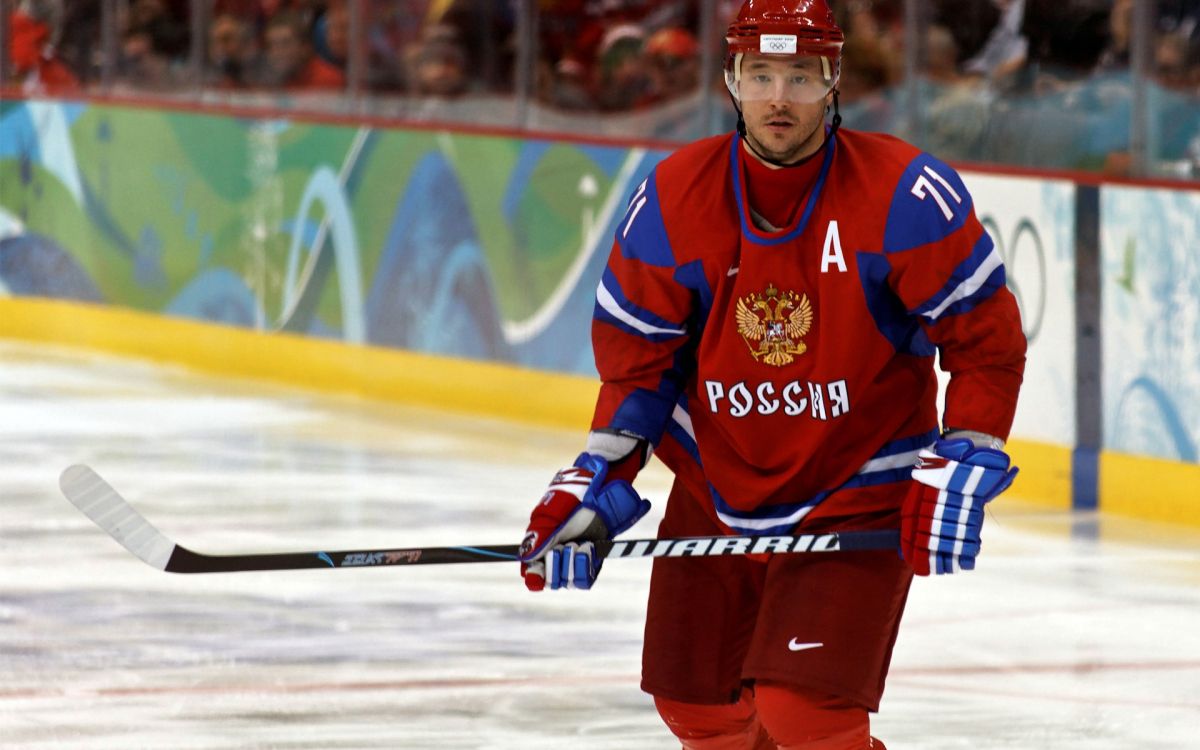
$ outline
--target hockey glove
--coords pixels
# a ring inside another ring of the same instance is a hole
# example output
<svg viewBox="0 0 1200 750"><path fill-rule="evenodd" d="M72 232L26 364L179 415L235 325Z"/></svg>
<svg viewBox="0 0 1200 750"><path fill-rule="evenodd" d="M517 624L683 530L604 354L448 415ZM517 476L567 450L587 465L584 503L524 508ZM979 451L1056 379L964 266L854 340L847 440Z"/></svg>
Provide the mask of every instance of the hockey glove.
<svg viewBox="0 0 1200 750"><path fill-rule="evenodd" d="M648 512L651 503L639 496L628 481L618 480L607 482L608 462L602 457L584 452L576 460L574 466L558 472L532 513L520 551L521 573L529 590L540 591L548 585L552 589L569 588L590 589L602 566L602 558L596 552L593 542L610 539L629 528Z"/></svg>
<svg viewBox="0 0 1200 750"><path fill-rule="evenodd" d="M901 528L901 553L918 575L941 574L973 569L981 546L981 530L986 504L1010 486L1017 472L1004 452L993 448L977 448L969 439L941 439L930 449L923 449L912 472L913 483L903 504Z"/></svg>

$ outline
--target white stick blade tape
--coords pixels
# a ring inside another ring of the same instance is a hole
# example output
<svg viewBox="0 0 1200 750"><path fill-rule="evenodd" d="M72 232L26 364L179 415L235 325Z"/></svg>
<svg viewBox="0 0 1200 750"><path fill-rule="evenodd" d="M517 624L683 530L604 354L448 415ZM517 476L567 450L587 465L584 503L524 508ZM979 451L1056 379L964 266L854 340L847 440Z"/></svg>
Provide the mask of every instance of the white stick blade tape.
<svg viewBox="0 0 1200 750"><path fill-rule="evenodd" d="M103 479L89 467L84 465L73 465L62 471L59 484L63 493L70 502L134 555L153 567L164 570L175 546L173 542L154 527L143 517Z"/></svg>

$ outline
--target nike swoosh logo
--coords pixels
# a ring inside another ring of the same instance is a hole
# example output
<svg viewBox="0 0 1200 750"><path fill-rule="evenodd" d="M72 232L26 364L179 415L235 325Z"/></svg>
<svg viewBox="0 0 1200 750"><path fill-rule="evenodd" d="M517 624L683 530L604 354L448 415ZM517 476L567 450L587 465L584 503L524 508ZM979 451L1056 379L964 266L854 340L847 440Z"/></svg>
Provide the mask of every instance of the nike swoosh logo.
<svg viewBox="0 0 1200 750"><path fill-rule="evenodd" d="M789 651L793 651L793 652L818 648L823 647L823 643L799 643L795 637L789 641L788 646Z"/></svg>
<svg viewBox="0 0 1200 750"><path fill-rule="evenodd" d="M727 272L727 276L730 277L736 275L740 269L737 265L733 267L729 268Z"/></svg>

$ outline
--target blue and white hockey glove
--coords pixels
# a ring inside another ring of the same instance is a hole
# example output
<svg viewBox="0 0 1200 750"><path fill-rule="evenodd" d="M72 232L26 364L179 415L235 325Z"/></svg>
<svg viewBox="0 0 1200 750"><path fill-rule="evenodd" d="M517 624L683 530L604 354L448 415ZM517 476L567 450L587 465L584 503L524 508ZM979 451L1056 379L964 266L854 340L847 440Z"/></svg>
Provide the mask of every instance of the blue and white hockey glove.
<svg viewBox="0 0 1200 750"><path fill-rule="evenodd" d="M606 481L609 467L608 460L585 451L576 459L574 466L559 471L533 511L520 549L521 573L529 590L540 591L548 585L552 589L569 588L590 589L598 575L603 561L592 542L611 539L629 528L648 512L651 503L639 496L627 480Z"/></svg>
<svg viewBox="0 0 1200 750"><path fill-rule="evenodd" d="M969 438L939 439L931 449L923 449L912 472L913 483L902 507L901 538L901 554L918 575L941 574L973 569L981 546L981 530L986 504L1010 486L1017 473L1017 468L1010 468L1010 456L995 448L977 447Z"/></svg>

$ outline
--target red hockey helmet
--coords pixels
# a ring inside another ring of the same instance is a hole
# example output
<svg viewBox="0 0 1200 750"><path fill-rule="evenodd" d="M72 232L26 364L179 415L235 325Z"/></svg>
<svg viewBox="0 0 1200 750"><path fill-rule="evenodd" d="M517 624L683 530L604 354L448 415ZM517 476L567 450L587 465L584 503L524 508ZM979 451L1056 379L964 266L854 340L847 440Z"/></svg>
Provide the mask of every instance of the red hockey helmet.
<svg viewBox="0 0 1200 750"><path fill-rule="evenodd" d="M745 53L788 56L801 55L816 56L822 59L822 71L828 90L836 86L840 73L841 50L844 42L844 34L837 24L827 0L744 0L739 12L726 33L727 51L725 66L727 84L735 97L740 99L745 92L739 93L737 85L740 79L740 61Z"/></svg>

